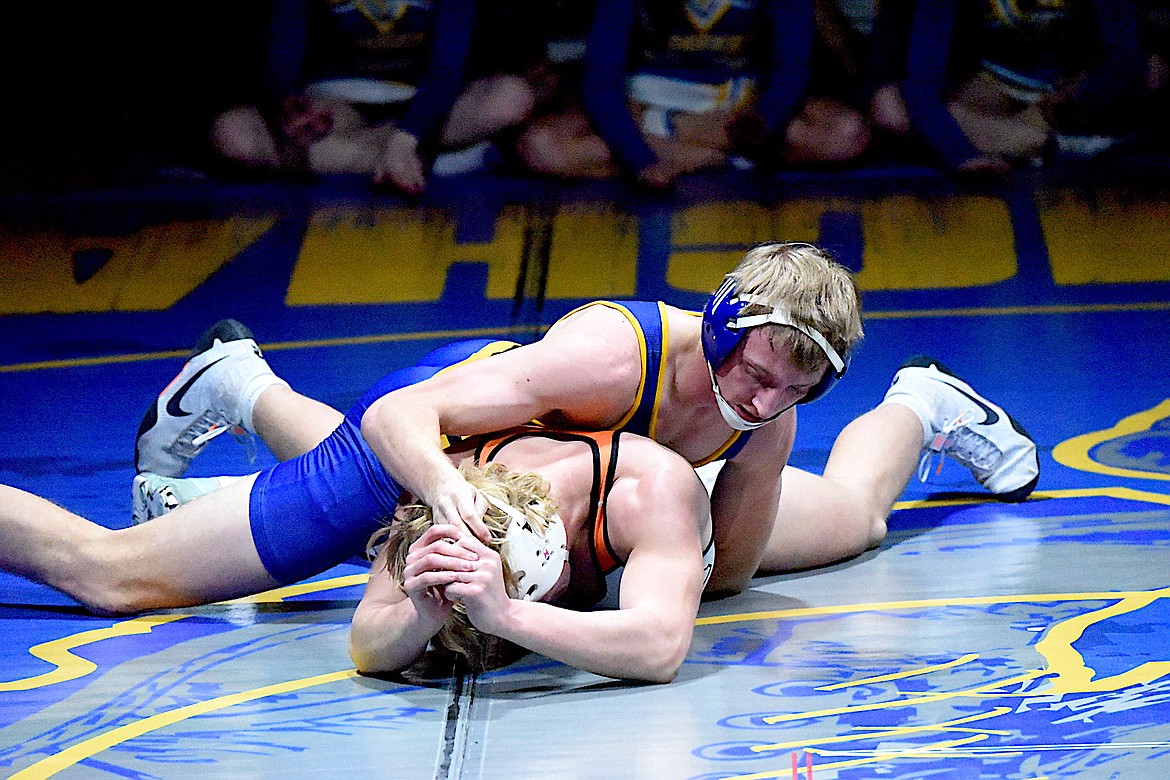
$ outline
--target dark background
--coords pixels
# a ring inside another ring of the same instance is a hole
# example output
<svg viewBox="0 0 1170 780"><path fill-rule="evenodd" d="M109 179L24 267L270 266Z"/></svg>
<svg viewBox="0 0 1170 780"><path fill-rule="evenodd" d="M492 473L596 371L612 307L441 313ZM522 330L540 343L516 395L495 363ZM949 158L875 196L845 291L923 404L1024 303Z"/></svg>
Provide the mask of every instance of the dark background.
<svg viewBox="0 0 1170 780"><path fill-rule="evenodd" d="M206 133L213 112L247 96L254 86L263 49L265 1L251 0L233 3L217 0L199 3L118 3L8 4L0 14L0 63L3 67L6 97L0 142L0 187L7 191L70 189L108 182L137 171L179 166L200 166L206 157Z"/></svg>

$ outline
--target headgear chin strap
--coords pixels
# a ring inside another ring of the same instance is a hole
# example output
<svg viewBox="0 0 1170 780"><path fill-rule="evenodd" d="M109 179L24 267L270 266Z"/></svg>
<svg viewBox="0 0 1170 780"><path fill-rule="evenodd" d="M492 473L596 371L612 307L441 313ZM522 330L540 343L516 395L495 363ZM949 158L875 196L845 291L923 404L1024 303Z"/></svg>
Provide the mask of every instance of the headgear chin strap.
<svg viewBox="0 0 1170 780"><path fill-rule="evenodd" d="M767 419L757 422L750 422L743 419L723 397L720 390L713 370L708 362L708 368L713 391L715 395L717 406L724 421L731 428L741 431L751 431L764 426L776 420L787 408Z"/></svg>
<svg viewBox="0 0 1170 780"><path fill-rule="evenodd" d="M736 295L736 280L730 274L709 300L703 311L702 344L721 412L727 421L729 413L737 419L738 415L725 403L715 383L714 372L726 360L743 338L748 328L771 323L792 327L812 339L824 353L830 365L821 379L798 403L808 403L826 394L847 370L847 363L822 334L798 321L785 311L776 310L759 297L750 294ZM767 306L771 311L745 316L739 313L752 304ZM739 420L739 424L750 426L742 429L728 420L731 426L741 430L749 430L776 419L771 417L766 423L757 424Z"/></svg>
<svg viewBox="0 0 1170 780"><path fill-rule="evenodd" d="M538 601L550 592L559 580L568 557L566 529L558 514L548 518L548 528L541 534L524 513L507 503L481 492L488 503L508 516L510 520L505 531L502 554L517 579L517 592L509 596L523 600Z"/></svg>

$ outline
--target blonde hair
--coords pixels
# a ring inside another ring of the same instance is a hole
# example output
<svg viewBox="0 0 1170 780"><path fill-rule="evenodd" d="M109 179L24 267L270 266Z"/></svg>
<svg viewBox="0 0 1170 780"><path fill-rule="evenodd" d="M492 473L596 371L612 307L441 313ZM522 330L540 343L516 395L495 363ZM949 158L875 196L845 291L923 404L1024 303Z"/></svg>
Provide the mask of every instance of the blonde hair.
<svg viewBox="0 0 1170 780"><path fill-rule="evenodd" d="M489 463L483 469L467 463L459 469L466 480L483 493L499 500L524 513L541 534L547 530L550 517L556 514L556 506L550 495L550 484L538 474L512 472L499 463ZM463 657L475 673L499 665L512 655L509 644L494 636L481 632L472 625L462 604L457 603L434 639L435 645ZM410 546L434 523L431 508L418 502L400 506L388 525L371 536L370 548L386 543L386 572L399 587L403 585L406 559ZM488 547L500 553L505 586L510 598L517 595L517 575L512 571L505 553L505 534L512 518L490 502L483 518L490 534Z"/></svg>
<svg viewBox="0 0 1170 780"><path fill-rule="evenodd" d="M737 293L754 295L761 305L748 305L741 314L748 315L775 310L787 312L794 320L820 333L841 356L847 355L864 335L861 317L861 297L852 274L827 251L806 243L768 243L751 248L730 275L735 279ZM772 339L787 339L795 364L804 370L814 370L824 364L825 353L811 338L793 328L771 324Z"/></svg>

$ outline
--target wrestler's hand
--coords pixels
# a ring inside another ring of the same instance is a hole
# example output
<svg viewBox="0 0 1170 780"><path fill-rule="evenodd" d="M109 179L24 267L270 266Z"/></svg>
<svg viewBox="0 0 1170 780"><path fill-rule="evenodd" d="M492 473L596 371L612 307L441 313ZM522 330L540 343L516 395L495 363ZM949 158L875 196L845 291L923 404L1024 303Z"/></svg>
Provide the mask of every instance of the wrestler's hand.
<svg viewBox="0 0 1170 780"><path fill-rule="evenodd" d="M513 602L508 595L504 584L501 560L499 554L476 539L465 536L460 543L470 552L479 556L471 571L460 571L453 582L445 587L445 596L449 599L460 602L464 607L473 626L484 632L498 635Z"/></svg>
<svg viewBox="0 0 1170 780"><path fill-rule="evenodd" d="M461 539L470 538L460 526L444 524L431 526L409 548L403 573L404 577L403 588L420 618L438 627L445 621L453 605L453 599L445 594L445 587L456 581L464 572L471 571L475 566L479 555L461 543Z"/></svg>
<svg viewBox="0 0 1170 780"><path fill-rule="evenodd" d="M483 541L490 540L490 533L482 518L487 508L487 502L473 486L461 477L456 476L438 486L433 490L429 503L432 508L435 523L448 523L462 526L469 530L474 536Z"/></svg>
<svg viewBox="0 0 1170 780"><path fill-rule="evenodd" d="M397 130L387 139L376 161L373 179L376 184L392 184L407 194L420 194L426 187L425 173L423 161L417 149L418 139L409 133Z"/></svg>

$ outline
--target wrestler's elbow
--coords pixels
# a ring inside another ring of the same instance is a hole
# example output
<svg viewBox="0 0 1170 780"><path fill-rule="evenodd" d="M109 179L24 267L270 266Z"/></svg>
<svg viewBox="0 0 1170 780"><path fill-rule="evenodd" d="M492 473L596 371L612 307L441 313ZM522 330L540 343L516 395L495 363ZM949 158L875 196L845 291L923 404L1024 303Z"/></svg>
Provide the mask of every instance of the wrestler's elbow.
<svg viewBox="0 0 1170 780"><path fill-rule="evenodd" d="M887 534L887 524L888 516L884 514L879 515L875 515L869 519L867 530L868 532L864 543L864 547L860 552L878 547L884 540Z"/></svg>
<svg viewBox="0 0 1170 780"><path fill-rule="evenodd" d="M661 633L655 641L644 644L639 654L638 667L629 677L647 682L660 684L669 683L675 679L685 659L690 647L691 631L685 629L678 631Z"/></svg>
<svg viewBox="0 0 1170 780"><path fill-rule="evenodd" d="M704 599L719 598L735 595L745 590L749 587L754 571L742 570L732 570L728 567L721 570L716 565L704 591Z"/></svg>
<svg viewBox="0 0 1170 780"><path fill-rule="evenodd" d="M384 651L380 651L371 644L356 641L351 637L349 645L349 653L351 661L359 674L370 675L389 674L400 670L410 665L417 656L401 657L397 654L389 654Z"/></svg>

